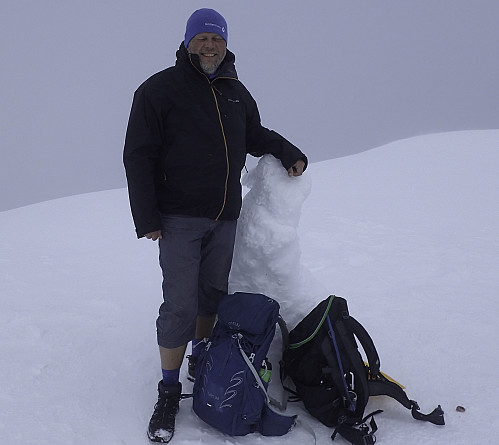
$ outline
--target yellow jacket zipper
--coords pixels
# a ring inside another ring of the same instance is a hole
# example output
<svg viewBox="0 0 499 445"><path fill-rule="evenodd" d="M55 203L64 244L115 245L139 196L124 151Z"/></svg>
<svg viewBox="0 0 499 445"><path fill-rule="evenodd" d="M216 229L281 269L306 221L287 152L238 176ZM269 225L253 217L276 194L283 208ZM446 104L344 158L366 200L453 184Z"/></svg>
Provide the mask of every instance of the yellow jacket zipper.
<svg viewBox="0 0 499 445"><path fill-rule="evenodd" d="M222 206L215 220L219 219L225 208L227 197L228 186L229 172L229 158L228 147L223 124L219 107L218 102L215 91L215 87L213 85L213 81L209 79L204 72L200 71L196 65L192 62L192 58L189 53L189 59L193 67L205 77L209 83L214 99L218 115L220 125L224 142L225 151L226 157L226 175L224 187L224 196ZM222 78L234 80L238 80L237 78L229 77L219 77L218 79Z"/></svg>

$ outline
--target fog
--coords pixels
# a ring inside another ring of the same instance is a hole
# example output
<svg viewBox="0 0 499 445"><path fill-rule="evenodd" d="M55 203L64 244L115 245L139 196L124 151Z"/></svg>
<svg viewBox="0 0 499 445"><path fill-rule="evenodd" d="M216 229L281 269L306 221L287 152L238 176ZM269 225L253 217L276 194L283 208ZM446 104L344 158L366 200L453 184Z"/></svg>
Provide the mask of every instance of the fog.
<svg viewBox="0 0 499 445"><path fill-rule="evenodd" d="M499 128L499 27L499 1L427 0L412 2L396 0L360 1L320 0L313 2L290 0L239 2L225 0L205 2L130 1L42 2L31 0L3 1L0 22L0 160L0 211L62 196L122 187L126 184L121 158L128 116L134 90L149 76L175 62L175 52L183 38L187 18L197 7L214 7L228 20L229 49L235 53L239 76L258 102L263 124L285 135L315 162L361 152L397 140L423 134L460 130Z"/></svg>

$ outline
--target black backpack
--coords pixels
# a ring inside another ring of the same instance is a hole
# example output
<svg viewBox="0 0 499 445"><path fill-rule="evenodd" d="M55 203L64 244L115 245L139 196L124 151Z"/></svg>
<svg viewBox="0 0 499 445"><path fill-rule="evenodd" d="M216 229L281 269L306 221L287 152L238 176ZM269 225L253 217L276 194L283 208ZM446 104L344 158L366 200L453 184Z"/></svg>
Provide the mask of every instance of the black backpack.
<svg viewBox="0 0 499 445"><path fill-rule="evenodd" d="M380 360L372 339L363 326L349 314L346 299L332 295L315 307L289 334L288 344L284 346L283 359L281 363L281 379L285 388L295 394L295 399L302 400L306 409L326 426L335 427L332 438L339 434L355 445L369 445L375 442L374 433L377 429L374 417L381 409L364 417L364 411L370 396L386 395L398 400L405 408L410 409L414 419L427 421L439 425L444 425L444 415L440 405L431 413L427 415L420 413L418 403L408 398L403 388L380 371ZM358 348L358 339L367 357L368 364L364 362ZM296 388L295 392L286 386L288 376Z"/></svg>

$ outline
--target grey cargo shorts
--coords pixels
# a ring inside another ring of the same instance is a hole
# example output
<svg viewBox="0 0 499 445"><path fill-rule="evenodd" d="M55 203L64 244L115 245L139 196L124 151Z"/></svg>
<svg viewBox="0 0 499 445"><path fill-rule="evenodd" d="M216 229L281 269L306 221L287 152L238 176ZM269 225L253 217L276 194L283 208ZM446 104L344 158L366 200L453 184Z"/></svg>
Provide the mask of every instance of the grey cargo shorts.
<svg viewBox="0 0 499 445"><path fill-rule="evenodd" d="M208 316L216 314L219 302L228 291L228 278L232 261L237 221L217 221L206 218L192 217L180 215L162 215L162 237L159 241L159 259L163 277L163 300L156 323L158 345L167 348L174 348L184 345L194 338L197 315Z"/></svg>

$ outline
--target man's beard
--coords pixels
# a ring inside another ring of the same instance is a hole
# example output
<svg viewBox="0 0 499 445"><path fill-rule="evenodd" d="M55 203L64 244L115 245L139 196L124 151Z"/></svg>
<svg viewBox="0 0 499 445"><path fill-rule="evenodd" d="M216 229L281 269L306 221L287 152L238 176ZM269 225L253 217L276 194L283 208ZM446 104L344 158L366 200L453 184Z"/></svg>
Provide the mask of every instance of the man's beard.
<svg viewBox="0 0 499 445"><path fill-rule="evenodd" d="M218 69L218 68L220 65L220 63L213 65L208 65L201 63L200 64L200 65L204 73L208 75L212 75L215 74Z"/></svg>
<svg viewBox="0 0 499 445"><path fill-rule="evenodd" d="M208 75L212 75L216 73L218 69L225 57L226 53L226 51L225 50L223 55L219 60L219 61L214 64L205 64L200 61L200 66L204 73Z"/></svg>

